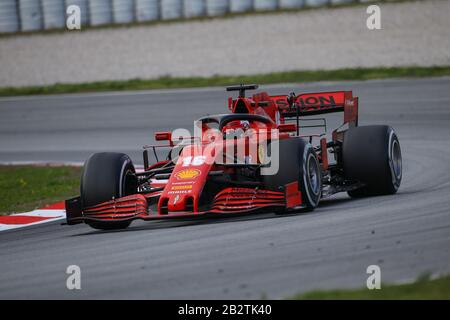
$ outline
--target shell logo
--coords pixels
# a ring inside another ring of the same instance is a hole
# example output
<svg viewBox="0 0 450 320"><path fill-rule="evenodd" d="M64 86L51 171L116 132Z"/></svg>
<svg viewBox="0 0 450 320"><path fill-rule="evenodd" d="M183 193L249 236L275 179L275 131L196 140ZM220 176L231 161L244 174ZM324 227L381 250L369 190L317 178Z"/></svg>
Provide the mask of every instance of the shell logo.
<svg viewBox="0 0 450 320"><path fill-rule="evenodd" d="M175 174L176 178L180 180L192 179L200 175L201 171L196 169L184 169L186 170L182 170Z"/></svg>

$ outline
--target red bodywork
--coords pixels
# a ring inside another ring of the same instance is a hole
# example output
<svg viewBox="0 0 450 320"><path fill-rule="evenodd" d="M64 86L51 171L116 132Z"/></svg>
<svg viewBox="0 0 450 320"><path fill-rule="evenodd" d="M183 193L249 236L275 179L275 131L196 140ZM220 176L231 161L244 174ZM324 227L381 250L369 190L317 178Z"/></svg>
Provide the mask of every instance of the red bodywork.
<svg viewBox="0 0 450 320"><path fill-rule="evenodd" d="M79 197L66 201L68 223L73 224L88 220L93 221L114 221L136 219L150 220L155 219L197 217L207 214L215 215L258 211L262 209L271 210L278 208L293 209L302 207L302 199L298 184L294 176L292 182L281 186L278 191L264 189L264 186L242 186L225 183L215 187L213 194L208 196L208 203L204 203L205 194L212 188L209 183L215 176L221 174L232 175L246 167L245 161L239 165L222 165L220 161L224 159L224 150L231 144L233 148L240 146L246 150L245 155L255 161L247 167L259 165L262 161L258 148L251 148L252 143L258 145L261 141L273 138L268 136L269 130L277 130L277 140L300 136L301 127L298 122L299 117L332 112L344 111L344 125L356 126L358 119L358 99L352 96L352 91L339 91L335 92L309 93L295 96L277 95L272 97L265 92L258 93L250 97L228 98L228 106L232 115L245 117L260 116L246 121L247 129L252 128L254 133L251 137L240 138L231 141L219 139L210 134L208 123L201 123L201 138L190 138L190 142L183 149L175 164L168 160L145 166L145 172L151 172L173 166L170 173L162 176L154 175L146 182L146 189L135 194L111 200L91 207L83 208ZM316 150L323 170L328 170L329 162L327 153L328 143L324 137L320 137ZM168 145L147 146L152 148L159 147L173 147L172 134L168 132L155 133L155 141L169 141ZM243 125L241 120L232 118L222 129L220 134L230 129L240 129ZM331 143L340 140L341 132L334 130ZM297 123L287 123L292 118L297 119Z"/></svg>

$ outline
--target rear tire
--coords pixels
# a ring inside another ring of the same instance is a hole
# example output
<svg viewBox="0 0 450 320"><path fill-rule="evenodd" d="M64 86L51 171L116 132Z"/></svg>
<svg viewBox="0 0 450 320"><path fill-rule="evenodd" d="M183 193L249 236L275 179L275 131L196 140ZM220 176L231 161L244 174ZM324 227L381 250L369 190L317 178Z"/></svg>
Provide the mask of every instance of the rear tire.
<svg viewBox="0 0 450 320"><path fill-rule="evenodd" d="M81 179L81 185L80 190L82 207L84 208L96 205L100 203L108 201L114 198L119 198L124 196L133 194L137 192L137 186L134 166L131 160L126 154L118 153L105 152L103 153L94 153L85 163ZM122 229L126 228L130 225L131 221L113 221L109 222L97 221L87 221L86 223L94 229L109 230Z"/></svg>
<svg viewBox="0 0 450 320"><path fill-rule="evenodd" d="M316 154L311 145L300 138L292 138L279 141L279 163L278 172L273 175L267 175L263 176L265 188L276 191L280 191L280 187L298 180L298 183L302 198L302 204L310 211L314 210L317 206L321 197L322 185L322 177L321 168ZM285 208L276 212L277 214L290 213Z"/></svg>
<svg viewBox="0 0 450 320"><path fill-rule="evenodd" d="M348 192L349 196L357 198L361 197L392 194L396 193L401 183L402 175L402 161L400 145L398 138L394 130L390 126L376 125L351 128L345 132L344 136L342 157L345 179L359 181L365 184L365 186Z"/></svg>

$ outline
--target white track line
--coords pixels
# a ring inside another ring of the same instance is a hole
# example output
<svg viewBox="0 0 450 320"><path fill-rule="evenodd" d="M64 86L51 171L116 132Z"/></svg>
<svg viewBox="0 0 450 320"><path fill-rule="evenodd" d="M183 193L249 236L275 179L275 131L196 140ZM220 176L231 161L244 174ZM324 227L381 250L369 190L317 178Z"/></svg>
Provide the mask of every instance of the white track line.
<svg viewBox="0 0 450 320"><path fill-rule="evenodd" d="M51 209L51 204L49 209L43 208L23 213L14 214L7 216L0 216L0 232L8 230L17 229L34 225L47 223L66 219L66 213L65 209L58 208L56 209ZM4 162L0 164L5 165L22 165L45 166L74 166L79 167L83 166L83 162L56 162L34 161L14 161L10 162ZM136 171L139 172L145 171L143 166L136 166ZM35 221L35 218L45 218L45 220L39 220ZM23 218L23 223L20 223Z"/></svg>
<svg viewBox="0 0 450 320"><path fill-rule="evenodd" d="M33 211L24 213L16 214L8 216L0 216L0 232L8 230L17 229L34 225L47 223L66 219L66 213L65 209L39 209ZM33 218L45 218L45 220L33 220ZM22 216L24 220L21 222ZM1 223L5 221L7 223Z"/></svg>

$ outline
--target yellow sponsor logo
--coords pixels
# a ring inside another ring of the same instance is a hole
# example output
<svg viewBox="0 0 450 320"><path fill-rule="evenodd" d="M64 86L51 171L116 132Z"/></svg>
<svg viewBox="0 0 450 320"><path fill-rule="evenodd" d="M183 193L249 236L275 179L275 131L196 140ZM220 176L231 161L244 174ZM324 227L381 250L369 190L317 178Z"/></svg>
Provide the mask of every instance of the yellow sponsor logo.
<svg viewBox="0 0 450 320"><path fill-rule="evenodd" d="M190 190L192 189L192 185L175 185L177 186L172 186L171 190Z"/></svg>
<svg viewBox="0 0 450 320"><path fill-rule="evenodd" d="M175 174L176 178L180 180L192 179L200 175L201 171L196 169L184 169L186 170L179 171L179 172Z"/></svg>

